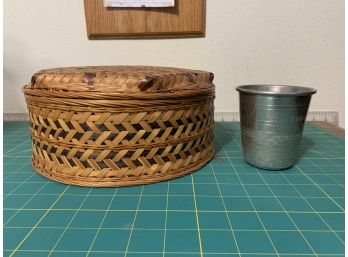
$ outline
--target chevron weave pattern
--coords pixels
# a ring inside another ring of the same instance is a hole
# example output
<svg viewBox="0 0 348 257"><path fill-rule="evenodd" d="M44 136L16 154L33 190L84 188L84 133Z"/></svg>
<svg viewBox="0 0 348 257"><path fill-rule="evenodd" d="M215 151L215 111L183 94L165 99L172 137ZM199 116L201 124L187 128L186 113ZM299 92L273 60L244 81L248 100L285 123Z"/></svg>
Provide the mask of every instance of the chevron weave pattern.
<svg viewBox="0 0 348 257"><path fill-rule="evenodd" d="M124 186L152 183L175 178L195 171L209 161L213 156L213 128L214 94L213 75L208 72L171 68L132 66L107 66L103 67L76 67L46 70L40 71L33 76L31 83L24 87L24 91L30 116L30 128L33 144L33 166L36 171L51 179L69 184L99 187Z"/></svg>

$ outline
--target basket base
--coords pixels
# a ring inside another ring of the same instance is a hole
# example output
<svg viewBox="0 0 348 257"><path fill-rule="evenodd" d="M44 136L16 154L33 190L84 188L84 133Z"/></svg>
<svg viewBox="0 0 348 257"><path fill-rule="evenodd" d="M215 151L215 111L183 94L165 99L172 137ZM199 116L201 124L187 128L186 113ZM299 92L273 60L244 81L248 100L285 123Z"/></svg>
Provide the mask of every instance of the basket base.
<svg viewBox="0 0 348 257"><path fill-rule="evenodd" d="M93 179L89 178L78 178L55 172L54 174L46 172L40 164L33 159L32 164L35 171L39 174L51 180L69 185L73 185L87 187L120 187L150 184L174 179L190 174L196 171L206 165L214 156L214 151L211 151L206 157L202 158L198 164L194 163L185 167L181 169L172 171L164 174L158 173L154 175L150 175L137 177L132 177L116 178L113 180L108 179L108 180L97 178Z"/></svg>

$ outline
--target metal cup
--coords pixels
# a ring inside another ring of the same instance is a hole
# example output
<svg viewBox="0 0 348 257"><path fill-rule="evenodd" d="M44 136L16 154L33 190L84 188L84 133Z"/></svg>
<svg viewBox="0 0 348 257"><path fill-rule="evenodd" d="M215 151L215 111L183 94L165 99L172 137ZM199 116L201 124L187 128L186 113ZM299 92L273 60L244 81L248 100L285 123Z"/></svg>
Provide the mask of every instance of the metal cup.
<svg viewBox="0 0 348 257"><path fill-rule="evenodd" d="M279 85L244 85L236 88L240 95L241 134L244 159L249 163L259 168L273 170L279 170L289 168L296 164L305 121L312 94L316 93L316 90L311 88Z"/></svg>

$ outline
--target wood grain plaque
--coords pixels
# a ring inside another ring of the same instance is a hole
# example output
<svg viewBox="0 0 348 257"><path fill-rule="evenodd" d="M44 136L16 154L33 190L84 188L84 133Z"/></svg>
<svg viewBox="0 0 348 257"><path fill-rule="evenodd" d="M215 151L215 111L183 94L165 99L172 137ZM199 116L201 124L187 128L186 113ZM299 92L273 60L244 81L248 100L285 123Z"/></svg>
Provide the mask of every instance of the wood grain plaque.
<svg viewBox="0 0 348 257"><path fill-rule="evenodd" d="M138 8L118 7L104 7L103 0L84 0L85 14L86 18L87 34L89 39L124 38L154 38L177 37L204 37L205 33L205 0L175 0L175 7L142 7Z"/></svg>

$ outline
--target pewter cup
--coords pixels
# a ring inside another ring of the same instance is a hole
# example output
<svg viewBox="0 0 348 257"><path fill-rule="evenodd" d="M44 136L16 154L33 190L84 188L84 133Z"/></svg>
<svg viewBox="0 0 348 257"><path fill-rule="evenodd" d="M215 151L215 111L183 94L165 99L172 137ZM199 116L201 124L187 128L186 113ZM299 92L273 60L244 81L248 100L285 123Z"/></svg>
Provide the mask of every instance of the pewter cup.
<svg viewBox="0 0 348 257"><path fill-rule="evenodd" d="M244 85L236 88L240 95L241 134L244 159L249 163L259 168L273 170L279 170L289 168L297 163L300 143L307 112L312 94L316 93L316 89L302 87L275 85Z"/></svg>

